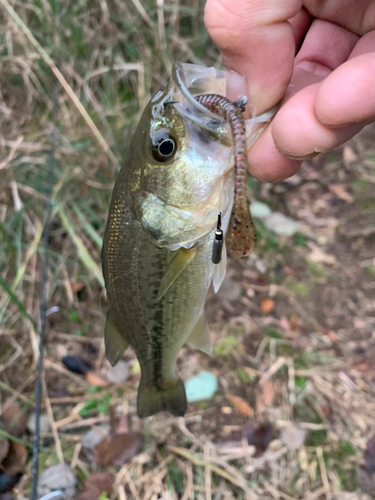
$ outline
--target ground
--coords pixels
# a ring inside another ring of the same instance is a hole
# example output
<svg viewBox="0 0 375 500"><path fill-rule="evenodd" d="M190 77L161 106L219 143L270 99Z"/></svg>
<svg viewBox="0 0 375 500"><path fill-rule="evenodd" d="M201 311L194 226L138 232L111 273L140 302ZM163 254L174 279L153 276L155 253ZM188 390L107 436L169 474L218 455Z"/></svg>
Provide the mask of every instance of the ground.
<svg viewBox="0 0 375 500"><path fill-rule="evenodd" d="M41 272L43 252L42 226L46 216L45 203L52 186L49 262L46 293L48 308L59 307L47 319L45 346L43 411L53 426L43 435L39 467L41 473L60 460L69 464L85 500L111 497L143 499L328 499L347 500L375 496L375 451L373 417L375 409L375 191L374 126L370 126L343 147L304 163L300 172L284 183L266 184L249 179L249 197L301 223L293 237L272 233L260 219L256 219L259 240L255 254L242 262L230 262L225 283L217 296L211 291L206 308L214 350L212 358L187 348L180 353L179 370L185 381L204 369L218 377L218 390L210 400L190 404L185 419L163 415L141 421L136 415L135 404L140 371L132 351L123 356L130 372L126 383L110 383L102 341L106 307L100 264L100 249L113 181L143 107L152 93L163 84L173 59L208 65L219 62L196 12L204 2L159 4L158 10L151 1L145 11L138 2L67 2L62 11L57 1L30 1L22 3L6 2L0 9L1 22L6 28L0 36L0 64L2 80L0 95L0 274L0 405L3 413L0 434L6 444L12 475L20 470L24 473L10 495L14 498L30 498L31 463L27 454L32 438L24 422L34 411ZM109 439L95 453L82 444L82 438L91 427L109 422L118 448ZM68 354L90 362L93 369L84 375L69 372L60 360ZM97 471L109 473L110 488L102 485L89 494L84 482ZM72 89L95 122L93 126L69 98ZM55 60L67 81L58 83L43 49ZM27 37L27 28L33 32L35 45ZM11 16L12 5L22 21ZM9 422L20 421L19 429Z"/></svg>

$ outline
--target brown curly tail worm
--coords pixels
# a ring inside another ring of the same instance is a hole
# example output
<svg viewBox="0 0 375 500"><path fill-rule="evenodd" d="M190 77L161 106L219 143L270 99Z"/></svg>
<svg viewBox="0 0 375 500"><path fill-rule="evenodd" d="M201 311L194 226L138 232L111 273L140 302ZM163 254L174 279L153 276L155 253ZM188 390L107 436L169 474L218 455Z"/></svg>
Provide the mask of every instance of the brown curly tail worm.
<svg viewBox="0 0 375 500"><path fill-rule="evenodd" d="M219 115L227 120L230 126L233 136L235 151L235 182L233 207L225 240L228 254L235 259L239 259L248 256L254 249L256 242L256 230L250 213L249 206L246 194L247 184L247 172L248 168L246 144L246 128L244 119L242 113L244 109L245 102L233 102L220 95L214 94L202 94L194 97L199 103L212 112Z"/></svg>

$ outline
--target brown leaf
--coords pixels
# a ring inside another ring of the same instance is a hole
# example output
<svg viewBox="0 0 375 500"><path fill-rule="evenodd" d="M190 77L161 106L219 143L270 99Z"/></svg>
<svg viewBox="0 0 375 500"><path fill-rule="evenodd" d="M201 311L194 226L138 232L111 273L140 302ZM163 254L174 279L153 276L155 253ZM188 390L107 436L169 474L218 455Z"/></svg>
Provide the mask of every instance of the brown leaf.
<svg viewBox="0 0 375 500"><path fill-rule="evenodd" d="M9 448L8 453L6 457L3 461L1 465L1 469L8 475L13 476L24 471L28 456L28 452L25 446L19 443L13 441L9 441Z"/></svg>
<svg viewBox="0 0 375 500"><path fill-rule="evenodd" d="M252 417L254 413L253 409L252 409L246 401L241 398L241 397L229 394L226 394L226 398L231 402L233 406L237 411L243 415L250 417Z"/></svg>
<svg viewBox="0 0 375 500"><path fill-rule="evenodd" d="M138 433L120 433L118 434L113 434L104 438L96 447L94 451L94 458L97 464L101 466L107 466L111 465L116 466L122 466L134 457L139 451L142 441L142 436Z"/></svg>
<svg viewBox="0 0 375 500"><path fill-rule="evenodd" d="M299 327L300 329L301 323L299 318L296 314L292 313L289 319L290 330L294 333Z"/></svg>
<svg viewBox="0 0 375 500"><path fill-rule="evenodd" d="M349 203L351 203L354 201L354 197L350 194L347 191L347 186L343 184L339 184L337 185L329 185L329 190L335 194L341 199Z"/></svg>
<svg viewBox="0 0 375 500"><path fill-rule="evenodd" d="M260 305L261 305L261 309L264 315L265 314L269 314L274 308L274 301L270 298L264 298L266 299L262 299Z"/></svg>
<svg viewBox="0 0 375 500"><path fill-rule="evenodd" d="M10 445L9 441L8 440L4 438L0 438L0 465L6 457L8 453Z"/></svg>
<svg viewBox="0 0 375 500"><path fill-rule="evenodd" d="M274 390L273 383L271 379L267 379L262 385L262 392L263 400L265 405L268 406L272 403L274 396Z"/></svg>
<svg viewBox="0 0 375 500"><path fill-rule="evenodd" d="M255 456L258 456L266 451L272 439L273 435L273 428L271 424L267 423L256 426L255 422L250 420L243 429L243 437L247 440L249 445L253 445L256 449Z"/></svg>
<svg viewBox="0 0 375 500"><path fill-rule="evenodd" d="M98 500L102 493L106 493L109 498L112 494L113 486L115 479L114 475L107 472L98 472L91 474L89 478L85 481L83 490L78 497L78 500Z"/></svg>
<svg viewBox="0 0 375 500"><path fill-rule="evenodd" d="M13 435L17 437L20 437L25 434L26 430L27 416L24 410L22 410L16 401L15 401L8 406L5 403L5 411L2 412L0 420L3 424L4 428Z"/></svg>
<svg viewBox="0 0 375 500"><path fill-rule="evenodd" d="M90 371L86 371L85 377L88 383L95 386L100 387L108 387L109 385L109 381L103 378L94 372Z"/></svg>

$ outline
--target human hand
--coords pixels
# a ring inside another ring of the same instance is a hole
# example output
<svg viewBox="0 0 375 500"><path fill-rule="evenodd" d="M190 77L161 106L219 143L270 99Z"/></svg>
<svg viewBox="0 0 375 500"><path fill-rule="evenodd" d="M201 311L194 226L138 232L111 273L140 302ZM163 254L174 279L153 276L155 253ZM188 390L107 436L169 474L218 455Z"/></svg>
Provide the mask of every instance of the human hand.
<svg viewBox="0 0 375 500"><path fill-rule="evenodd" d="M338 146L356 134L367 124L375 120L375 2L371 0L207 0L205 14L205 22L207 30L221 52L224 66L246 77L250 102L256 103L256 113L261 113L274 105L281 99L281 106L274 119L248 153L250 173L260 180L273 181L285 179L297 172L302 159L309 158Z"/></svg>

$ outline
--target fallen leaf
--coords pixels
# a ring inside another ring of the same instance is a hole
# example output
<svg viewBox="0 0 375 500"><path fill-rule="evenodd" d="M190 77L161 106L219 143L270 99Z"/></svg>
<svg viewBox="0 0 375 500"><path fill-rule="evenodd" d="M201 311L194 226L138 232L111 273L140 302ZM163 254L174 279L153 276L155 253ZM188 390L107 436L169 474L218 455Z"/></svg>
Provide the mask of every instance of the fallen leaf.
<svg viewBox="0 0 375 500"><path fill-rule="evenodd" d="M19 473L13 476L9 475L4 472L0 470L0 494L6 493L7 492L11 490L18 482L21 478L23 474Z"/></svg>
<svg viewBox="0 0 375 500"><path fill-rule="evenodd" d="M20 437L25 434L26 430L27 415L24 410L20 408L20 407L16 401L13 401L8 407L6 404L6 409L2 412L0 420L6 430L16 437Z"/></svg>
<svg viewBox="0 0 375 500"><path fill-rule="evenodd" d="M291 425L290 427L282 430L281 435L281 439L284 444L288 446L288 448L292 450L296 450L300 448L304 444L306 436L306 431L297 427L298 426Z"/></svg>
<svg viewBox="0 0 375 500"><path fill-rule="evenodd" d="M261 309L264 315L265 314L269 314L274 308L274 301L270 298L264 298L266 299L262 299L260 305L261 305Z"/></svg>
<svg viewBox="0 0 375 500"><path fill-rule="evenodd" d="M76 489L75 486L77 481L75 477L67 464L63 463L63 464L58 463L46 469L40 474L38 482L38 496L39 498L50 493L52 491L63 489L66 498L70 498L74 497Z"/></svg>
<svg viewBox="0 0 375 500"><path fill-rule="evenodd" d="M84 488L82 492L78 495L78 500L98 500L104 492L109 498L112 494L113 486L115 479L114 475L108 472L97 472L92 474L91 474L84 484Z"/></svg>
<svg viewBox="0 0 375 500"><path fill-rule="evenodd" d="M83 447L89 450L93 450L108 434L110 430L110 425L104 423L93 428L86 432L82 437L81 442Z"/></svg>
<svg viewBox="0 0 375 500"><path fill-rule="evenodd" d="M297 329L300 328L301 324L299 317L296 314L292 313L290 317L289 322L291 332L295 333Z"/></svg>
<svg viewBox="0 0 375 500"><path fill-rule="evenodd" d="M338 184L340 185L329 185L329 190L335 194L341 199L348 202L348 203L352 203L354 201L354 197L350 194L347 191L347 186L343 184Z"/></svg>
<svg viewBox="0 0 375 500"><path fill-rule="evenodd" d="M4 438L0 438L0 466L1 464L7 455L9 450L10 444L8 440Z"/></svg>
<svg viewBox="0 0 375 500"><path fill-rule="evenodd" d="M128 363L120 359L114 367L113 367L107 372L106 376L110 382L120 384L124 383L129 377L130 372Z"/></svg>
<svg viewBox="0 0 375 500"><path fill-rule="evenodd" d="M280 212L274 212L263 220L267 228L271 230L280 235L285 235L290 236L294 234L300 229L301 223L294 220Z"/></svg>
<svg viewBox="0 0 375 500"><path fill-rule="evenodd" d="M256 450L255 452L255 456L258 456L264 453L267 449L272 439L273 435L273 426L269 423L261 424L257 426L254 421L250 420L243 428L243 437L247 440L248 444L254 446Z"/></svg>
<svg viewBox="0 0 375 500"><path fill-rule="evenodd" d="M326 334L330 341L333 343L338 341L338 337L336 333L334 331L330 330L326 332Z"/></svg>
<svg viewBox="0 0 375 500"><path fill-rule="evenodd" d="M88 362L82 358L78 356L64 356L61 360L61 361L68 370L74 373L84 375L89 371L93 369L93 366Z"/></svg>
<svg viewBox="0 0 375 500"><path fill-rule="evenodd" d="M368 371L373 365L373 363L368 360L364 360L360 362L353 365L353 369L361 373Z"/></svg>
<svg viewBox="0 0 375 500"><path fill-rule="evenodd" d="M51 429L51 426L49 418L47 414L41 414L40 417L39 428L39 432L41 437L44 437L48 435ZM32 413L29 418L27 424L27 428L31 434L35 435L36 425L36 417L35 413Z"/></svg>
<svg viewBox="0 0 375 500"><path fill-rule="evenodd" d="M109 381L103 378L94 372L92 371L87 371L85 375L86 381L92 385L99 387L108 387L109 383Z"/></svg>
<svg viewBox="0 0 375 500"><path fill-rule="evenodd" d="M20 443L12 441L9 441L9 447L7 455L1 464L1 468L7 475L13 476L24 471L25 466L28 458L28 451L25 446Z"/></svg>
<svg viewBox="0 0 375 500"><path fill-rule="evenodd" d="M107 436L95 447L94 454L94 459L99 466L122 466L134 457L138 452L141 446L142 440L142 435L138 433L122 433L118 434L114 434Z"/></svg>
<svg viewBox="0 0 375 500"><path fill-rule="evenodd" d="M313 243L309 241L308 245L312 251L311 252L308 256L307 256L310 261L316 263L321 263L332 264L336 263L336 259L334 255L326 254L328 253L323 252L323 250Z"/></svg>
<svg viewBox="0 0 375 500"><path fill-rule="evenodd" d="M262 396L263 402L266 407L270 405L271 405L272 402L274 397L274 388L273 383L271 379L266 379L268 380L265 380L261 387L262 387Z"/></svg>
<svg viewBox="0 0 375 500"><path fill-rule="evenodd" d="M80 282L76 281L78 282L74 282L70 283L71 288L73 292L77 292L83 289L85 285L83 284L85 283Z"/></svg>
<svg viewBox="0 0 375 500"><path fill-rule="evenodd" d="M252 409L246 401L241 398L241 397L229 394L226 394L226 398L230 401L236 410L243 415L250 417L252 417L254 413L253 409Z"/></svg>
<svg viewBox="0 0 375 500"><path fill-rule="evenodd" d="M250 211L252 216L256 218L265 218L270 216L272 212L269 206L264 203L257 201L255 201L250 204Z"/></svg>

